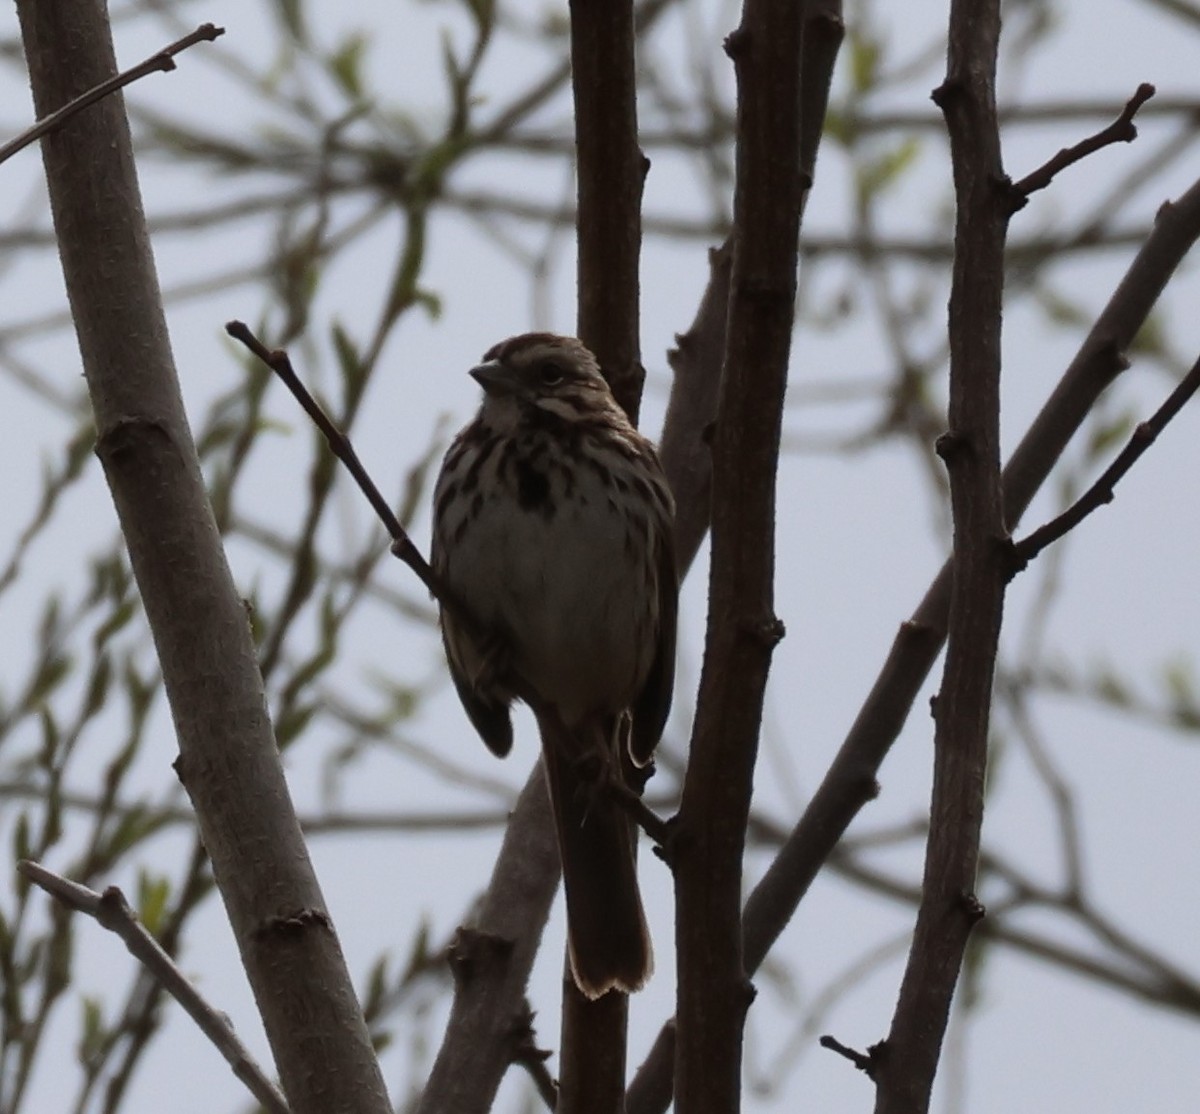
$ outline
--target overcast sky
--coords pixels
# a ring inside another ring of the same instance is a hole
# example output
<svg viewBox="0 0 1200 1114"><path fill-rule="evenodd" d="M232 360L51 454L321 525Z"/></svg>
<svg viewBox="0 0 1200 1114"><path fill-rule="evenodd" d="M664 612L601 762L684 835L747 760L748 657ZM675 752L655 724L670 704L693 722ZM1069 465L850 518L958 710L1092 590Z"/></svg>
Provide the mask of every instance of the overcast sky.
<svg viewBox="0 0 1200 1114"><path fill-rule="evenodd" d="M790 826L854 718L899 624L913 609L946 552L941 519L912 451L893 443L852 457L800 451L785 458L780 479L778 612L789 632L774 661L757 801L765 815ZM1008 1114L1011 1110L1193 1112L1200 1083L1196 1025L997 949L982 980L983 1003L963 1037L961 1068L941 1073L939 1102L958 1081L971 1114ZM1110 662L1150 689L1169 660L1191 661L1200 614L1195 584L1200 526L1194 479L1200 458L1200 420L1194 407L1179 418L1105 508L1073 538L1046 638L1050 655L1083 669ZM1104 912L1192 972L1200 967L1195 805L1200 749L1127 721L1051 700L1039 708L1048 750L1078 793L1088 884ZM497 339L533 327L572 331L575 269L566 238L543 295L465 219L436 221L423 283L443 299L441 320L411 314L393 337L355 442L386 490L394 490L443 415L455 429L476 406L477 387L464 372ZM748 1079L781 1085L768 1097L747 1088L746 1109L868 1110L874 1099L868 1082L805 1034L806 1055L779 1080L774 1072L811 1000L871 949L893 941L892 956L841 1001L820 1028L859 1048L882 1038L889 1024L913 913L823 875L778 946L798 978L791 1001L776 984L765 988L749 1017ZM390 942L400 961L420 919L443 940L491 869L497 833L449 838L325 839L312 847L324 889L356 978ZM1046 43L1003 74L1002 90L1022 105L1048 97L1123 100L1147 80L1166 98L1197 97L1197 32L1135 0L1071 0ZM313 6L313 24L329 43L355 27L374 37L367 60L378 95L431 122L442 108L439 35L447 28L461 44L466 26L452 5L352 2ZM249 140L264 121L204 54L257 59L272 38L259 4L217 0L186 6L188 19L225 25L225 38L187 53L174 74L153 76L132 90L133 102L184 113L234 139ZM78 557L110 535L116 521L96 462L41 545L21 589L1 601L0 687L20 674L23 639L49 585L79 582ZM701 244L646 242L642 349L651 377L642 424L656 435L665 397L667 347L690 320L708 274ZM241 1088L192 1025L173 1011L167 1034L144 1063L128 1110L209 1111L244 1107ZM805 387L889 372L879 329L867 325L795 341L788 431L802 443L859 429L861 411L801 404ZM1022 751L1011 746L994 774L984 837L1040 882L1056 884L1062 867L1050 806ZM169 309L179 373L194 416L243 373L220 328L228 318L257 319L261 294L242 286ZM69 426L41 400L0 377L0 467L9 545L36 503L43 456L55 454ZM1081 332L1054 327L1025 299L1006 315L1004 445L1010 449L1068 362ZM183 963L266 1063L270 1060L219 904L210 900L190 931ZM295 521L311 439L305 424L280 394L269 410L283 424L258 450L241 501L284 528ZM923 695L854 833L918 819L927 808L932 729ZM365 331L378 304L396 240L393 225L336 267L317 301L312 342L327 350L329 319ZM1114 147L1067 173L1013 222L1013 238L1070 225L1134 165L1134 148ZM632 1004L630 1065L637 1065L672 1006L671 894L663 865L644 854L641 865L658 960L656 979ZM437 675L440 658L434 634L380 616L359 623L339 669L353 678L384 662L411 683ZM501 764L475 739L451 692L441 689L411 733L517 789L537 754L527 719L512 757ZM483 803L380 755L351 773L342 796L346 806L396 809ZM249 224L235 233L158 244L161 281L169 289L260 258L270 230ZM950 186L945 146L923 132L921 152L887 212L889 232L924 234ZM1200 175L1195 148L1176 139L1182 120L1145 123L1135 153L1175 146L1177 156L1127 210L1123 226L1147 225L1158 206ZM52 259L0 274L0 329L66 306ZM702 650L705 562L685 586L677 712L666 745L683 742ZM826 148L805 223L811 235L845 233L851 209L845 158ZM904 59L931 43L947 19L943 4L879 5L874 25ZM518 158L478 162L455 183L560 199L569 183ZM227 194L226 185L154 163L141 168L150 213L174 212ZM684 165L657 158L647 184L646 213L710 216L711 206ZM1103 254L1052 273L1057 292L1095 313L1133 250ZM119 942L91 923L78 925L79 979L95 993L124 983L129 963ZM1 228L45 219L34 150L3 166ZM532 988L542 1046L556 1047L562 910L555 911ZM481 85L499 104L549 64L544 53L507 46L488 60ZM1018 177L1084 133L1080 130L1014 129L1004 151L1008 170ZM1189 363L1200 348L1193 264L1166 303L1171 336ZM81 372L72 336L63 329L20 350L68 390ZM323 542L332 554L375 527L346 481ZM1113 404L1146 416L1170 387L1159 371L1135 364ZM279 568L243 544L230 551L239 586L278 594ZM118 57L129 66L166 42L164 29L142 20L118 28ZM6 136L27 122L30 102L10 65L0 72L0 126ZM1016 653L1040 582L1033 573L1015 583L1004 645ZM76 1081L47 1057L37 1080L38 1110L63 1110ZM165 715L160 738L137 772L148 791L167 784L174 747ZM301 808L320 805L319 757L311 747L288 771ZM940 60L879 103L926 113ZM655 51L681 57L684 21L673 15L655 35ZM734 25L730 7L698 4L714 44ZM386 1062L395 1101L410 1087L404 1041ZM53 1029L64 1058L73 1058L77 1011L68 1006ZM177 833L151 845L166 869L189 840ZM527 1089L520 1075L506 1083L498 1109L517 1110ZM878 860L920 878L914 848ZM385 582L418 595L409 572L397 564L382 571ZM1019 33L1035 4L1012 4L1008 28ZM12 8L0 15L0 38L16 35ZM1039 499L1027 526L1051 514L1054 501ZM837 294L832 271L811 297ZM414 532L427 548L428 514ZM0 801L0 844L10 822ZM562 98L545 119L562 119Z"/></svg>

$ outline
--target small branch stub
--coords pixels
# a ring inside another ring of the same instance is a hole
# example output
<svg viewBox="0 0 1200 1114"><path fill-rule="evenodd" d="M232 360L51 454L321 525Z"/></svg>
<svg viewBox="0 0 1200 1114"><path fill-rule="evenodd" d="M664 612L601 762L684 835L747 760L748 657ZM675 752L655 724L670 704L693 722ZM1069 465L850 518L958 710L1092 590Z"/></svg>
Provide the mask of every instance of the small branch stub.
<svg viewBox="0 0 1200 1114"><path fill-rule="evenodd" d="M947 466L951 466L956 459L960 459L970 450L970 443L968 438L962 434L952 430L948 430L937 437L934 446L937 454Z"/></svg>
<svg viewBox="0 0 1200 1114"><path fill-rule="evenodd" d="M457 984L468 984L478 972L497 961L506 961L514 946L514 941L492 933L484 932L468 926L460 926L447 952L447 960Z"/></svg>
<svg viewBox="0 0 1200 1114"><path fill-rule="evenodd" d="M886 1050L886 1042L880 1042L869 1047L865 1054L842 1043L831 1035L826 1034L819 1038L820 1046L835 1052L851 1062L858 1069L874 1082L879 1062Z"/></svg>

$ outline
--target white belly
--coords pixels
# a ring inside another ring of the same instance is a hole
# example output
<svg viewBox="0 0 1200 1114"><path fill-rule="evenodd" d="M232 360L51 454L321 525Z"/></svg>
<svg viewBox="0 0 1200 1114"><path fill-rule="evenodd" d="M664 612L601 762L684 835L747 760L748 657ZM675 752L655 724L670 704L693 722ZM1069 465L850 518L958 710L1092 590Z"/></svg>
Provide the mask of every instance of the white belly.
<svg viewBox="0 0 1200 1114"><path fill-rule="evenodd" d="M658 618L656 596L648 590L646 518L628 512L594 474L585 471L568 490L560 474L549 473L549 498L525 507L511 484L500 488L504 495L483 500L443 554L444 576L470 609L488 628L496 630L509 646L515 671L572 725L593 714L617 713L628 707L644 681L649 668ZM463 655L468 674L474 674L481 664L469 650ZM456 522L446 522L442 532L447 538L455 536Z"/></svg>

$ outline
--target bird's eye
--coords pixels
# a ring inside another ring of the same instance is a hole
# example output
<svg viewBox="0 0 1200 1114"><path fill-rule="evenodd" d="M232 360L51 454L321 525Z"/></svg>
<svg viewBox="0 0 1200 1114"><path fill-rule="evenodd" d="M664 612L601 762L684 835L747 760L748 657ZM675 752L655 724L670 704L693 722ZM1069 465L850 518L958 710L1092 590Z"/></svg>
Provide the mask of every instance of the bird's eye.
<svg viewBox="0 0 1200 1114"><path fill-rule="evenodd" d="M564 374L562 369L559 365L552 363L546 363L541 365L539 373L540 384L545 387L554 387L562 383L564 378Z"/></svg>

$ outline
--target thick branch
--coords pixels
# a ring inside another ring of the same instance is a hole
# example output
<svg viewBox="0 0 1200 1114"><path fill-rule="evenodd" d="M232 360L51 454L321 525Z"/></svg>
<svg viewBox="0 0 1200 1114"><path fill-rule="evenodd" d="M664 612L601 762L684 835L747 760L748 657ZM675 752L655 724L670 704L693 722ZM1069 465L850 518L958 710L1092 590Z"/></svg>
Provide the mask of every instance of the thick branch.
<svg viewBox="0 0 1200 1114"><path fill-rule="evenodd" d="M738 142L730 306L725 364L713 438L712 559L706 644L689 765L685 779L675 847L678 988L675 1094L679 1114L740 1108L742 1031L751 992L743 966L741 940L742 860L765 685L771 654L783 631L773 611L775 480L793 322L800 214L804 192L800 161L800 66L804 6L785 0L746 0L740 27L727 40L738 83Z"/></svg>
<svg viewBox="0 0 1200 1114"><path fill-rule="evenodd" d="M577 187L578 335L596 356L619 402L636 425L645 375L640 360L639 277L642 184L646 166L637 139L634 0L570 0L572 84L574 100ZM591 1002L576 987L564 959L559 1114L615 1114L623 1109L625 1089L628 997L616 992Z"/></svg>
<svg viewBox="0 0 1200 1114"><path fill-rule="evenodd" d="M520 1058L513 1037L521 1032L526 986L560 877L559 856L544 778L539 763L533 770L517 802L477 917L470 926L460 929L451 960L456 988L445 1037L417 1109L417 1114L486 1114L492 1109L498 1088L510 1064Z"/></svg>
<svg viewBox="0 0 1200 1114"><path fill-rule="evenodd" d="M992 685L1007 579L1002 557L1005 535L999 448L1000 330L1007 223L1011 210L1004 191L994 87L1000 27L1000 0L955 0L951 9L947 79L933 96L947 117L956 195L955 255L949 313L950 372L949 430L937 444L949 472L954 528L954 562L944 679L937 699L933 788L922 897L907 966L886 1046L875 1055L876 1114L918 1114L927 1110L953 995L969 935L983 912L972 892L978 866Z"/></svg>
<svg viewBox="0 0 1200 1114"><path fill-rule="evenodd" d="M712 441L726 340L732 273L732 245L728 242L710 255L710 279L695 319L669 359L675 374L662 442L662 459L677 500L676 535L677 557L681 577L689 566L709 526L712 505ZM844 31L839 0L809 0L803 6L800 86L799 207L801 214L812 185L832 76ZM675 1020L667 1022L627 1092L627 1108L630 1114L665 1111L673 1096L673 1073L676 1045ZM747 973L756 969L763 956L745 952L743 960Z"/></svg>
<svg viewBox="0 0 1200 1114"><path fill-rule="evenodd" d="M383 1111L390 1109L371 1041L293 811L268 715L249 625L224 556L182 405L142 208L122 96L107 97L42 140L42 148L62 263L98 431L97 451L105 470L155 642L179 743L178 771L185 782L290 1104L298 1114L347 1109ZM104 6L96 0L21 1L18 6L37 114L46 116L117 72Z"/></svg>
<svg viewBox="0 0 1200 1114"><path fill-rule="evenodd" d="M636 425L644 376L640 360L639 277L642 184L648 165L638 146L637 134L634 12L632 0L571 0L572 85L574 94L577 189L578 335L597 357L618 401Z"/></svg>

